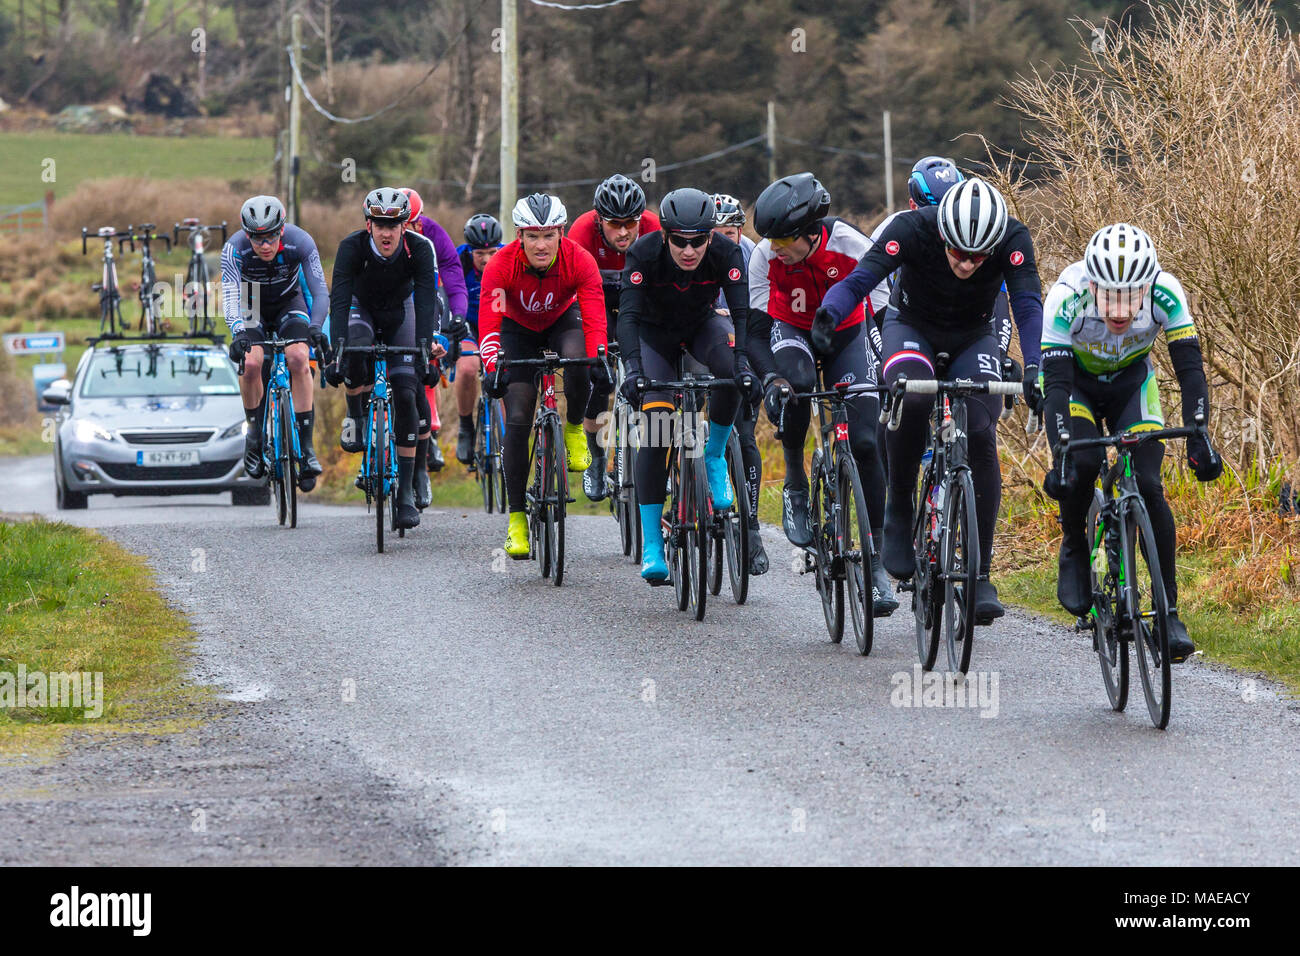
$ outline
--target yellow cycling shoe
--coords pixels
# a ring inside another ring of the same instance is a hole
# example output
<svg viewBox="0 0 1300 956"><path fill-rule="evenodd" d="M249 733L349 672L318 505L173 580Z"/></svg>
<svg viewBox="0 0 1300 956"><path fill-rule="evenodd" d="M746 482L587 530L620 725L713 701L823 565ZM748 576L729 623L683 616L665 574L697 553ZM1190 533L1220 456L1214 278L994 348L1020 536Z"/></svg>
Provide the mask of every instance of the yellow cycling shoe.
<svg viewBox="0 0 1300 956"><path fill-rule="evenodd" d="M530 556L528 520L526 514L522 511L510 513L509 517L507 535L504 550L510 557L520 560L526 559Z"/></svg>
<svg viewBox="0 0 1300 956"><path fill-rule="evenodd" d="M591 457L587 442L586 435L581 424L570 424L566 422L563 427L567 456L567 468L569 472L583 472L591 465Z"/></svg>

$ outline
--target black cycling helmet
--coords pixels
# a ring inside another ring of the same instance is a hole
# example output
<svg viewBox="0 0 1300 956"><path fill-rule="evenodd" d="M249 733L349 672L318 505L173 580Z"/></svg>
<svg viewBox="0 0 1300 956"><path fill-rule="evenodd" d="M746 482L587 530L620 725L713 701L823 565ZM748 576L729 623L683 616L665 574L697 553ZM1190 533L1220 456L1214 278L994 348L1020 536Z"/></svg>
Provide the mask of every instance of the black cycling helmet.
<svg viewBox="0 0 1300 956"><path fill-rule="evenodd" d="M603 219L622 220L639 218L646 208L646 198L642 189L636 182L621 174L614 174L601 183L595 190L593 204L598 215Z"/></svg>
<svg viewBox="0 0 1300 956"><path fill-rule="evenodd" d="M827 215L830 205L830 194L811 173L805 172L783 178L771 184L759 195L754 208L754 229L763 238L787 238L810 234L815 231L815 224Z"/></svg>
<svg viewBox="0 0 1300 956"><path fill-rule="evenodd" d="M466 222L463 234L468 245L473 249L485 249L498 247L502 243L503 232L498 220L487 214L480 213L474 215Z"/></svg>
<svg viewBox="0 0 1300 956"><path fill-rule="evenodd" d="M716 206L711 195L698 189L686 187L674 190L668 193L661 202L660 211L661 224L664 230L672 232L710 232L716 224Z"/></svg>

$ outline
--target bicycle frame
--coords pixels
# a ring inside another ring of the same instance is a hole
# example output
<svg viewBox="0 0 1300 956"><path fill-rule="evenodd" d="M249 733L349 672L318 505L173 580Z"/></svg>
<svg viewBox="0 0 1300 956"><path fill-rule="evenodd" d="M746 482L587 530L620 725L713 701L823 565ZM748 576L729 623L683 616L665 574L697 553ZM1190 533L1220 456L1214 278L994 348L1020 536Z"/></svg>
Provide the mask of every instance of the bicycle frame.
<svg viewBox="0 0 1300 956"><path fill-rule="evenodd" d="M263 456L269 471L279 480L288 477L280 473L281 461L284 450L281 446L281 431L279 424L282 416L287 414L292 427L291 431L293 446L290 451L294 460L302 459L300 440L292 394L291 379L284 351L290 345L309 342L306 338L284 340L274 337L264 344L264 350L270 354L272 363L266 390L266 406L263 435L271 438L264 443ZM287 408L281 407L279 397L282 393L287 399Z"/></svg>
<svg viewBox="0 0 1300 956"><path fill-rule="evenodd" d="M125 330L121 314L121 297L113 246L115 238L120 250L123 245L131 240L132 231L121 232L112 227L101 227L96 234L104 243L100 283L91 288L99 293L100 305L100 336L115 337ZM88 228L81 229L83 254L87 254ZM105 334L105 323L109 328Z"/></svg>

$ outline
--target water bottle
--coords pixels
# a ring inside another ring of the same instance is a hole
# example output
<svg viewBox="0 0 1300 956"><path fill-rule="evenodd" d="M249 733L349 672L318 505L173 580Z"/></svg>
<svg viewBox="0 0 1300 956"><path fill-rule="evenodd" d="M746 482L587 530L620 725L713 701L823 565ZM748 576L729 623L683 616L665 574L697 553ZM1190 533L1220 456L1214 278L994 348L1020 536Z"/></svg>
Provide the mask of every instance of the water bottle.
<svg viewBox="0 0 1300 956"><path fill-rule="evenodd" d="M931 517L930 524L932 540L937 543L941 540L941 517L944 501L944 485L940 483L932 488L930 497Z"/></svg>
<svg viewBox="0 0 1300 956"><path fill-rule="evenodd" d="M922 468L928 467L932 461L933 455L933 449L928 447L924 451L921 461Z"/></svg>

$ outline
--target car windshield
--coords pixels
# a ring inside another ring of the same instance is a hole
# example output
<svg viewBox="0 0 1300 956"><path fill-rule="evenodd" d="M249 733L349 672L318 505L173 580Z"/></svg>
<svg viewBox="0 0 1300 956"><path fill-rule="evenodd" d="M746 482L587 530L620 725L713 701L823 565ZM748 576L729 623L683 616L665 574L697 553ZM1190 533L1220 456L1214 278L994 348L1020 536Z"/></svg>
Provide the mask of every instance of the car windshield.
<svg viewBox="0 0 1300 956"><path fill-rule="evenodd" d="M130 397L232 395L239 394L235 370L224 353L214 349L154 345L143 348L97 350L92 356L82 384L81 396L89 398L126 398Z"/></svg>

